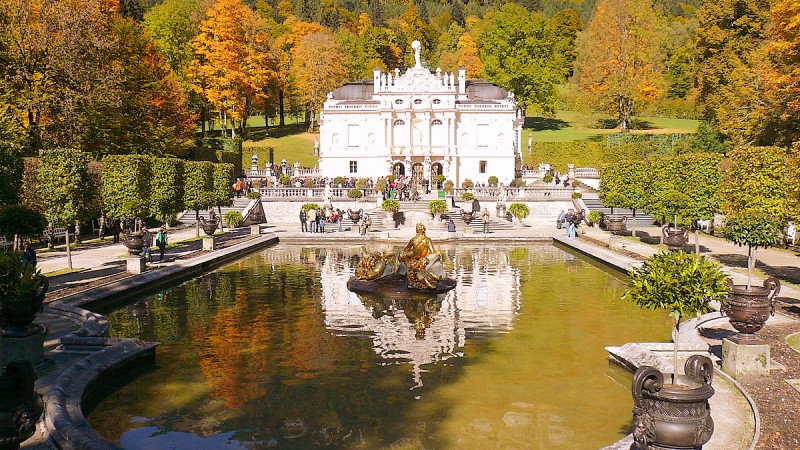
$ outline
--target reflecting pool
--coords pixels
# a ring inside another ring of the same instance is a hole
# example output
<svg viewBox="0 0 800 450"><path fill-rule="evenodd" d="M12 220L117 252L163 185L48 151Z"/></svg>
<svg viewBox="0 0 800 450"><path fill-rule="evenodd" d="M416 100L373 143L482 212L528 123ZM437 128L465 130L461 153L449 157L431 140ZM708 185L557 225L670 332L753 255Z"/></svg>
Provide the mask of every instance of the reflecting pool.
<svg viewBox="0 0 800 450"><path fill-rule="evenodd" d="M620 299L625 286L622 277L548 243L511 248L498 246L474 247L438 246L446 252L448 273L459 282L455 290L433 298L391 300L363 297L347 291L345 284L363 253L388 248L379 246L304 247L280 244L165 291L138 300L108 315L113 335L160 341L155 369L141 373L88 410L90 424L104 436L129 449L184 448L398 448L459 449L488 448L595 449L618 439L629 431L631 417L630 374L609 364L604 347L634 341L668 341L671 323L665 314L639 308Z"/></svg>

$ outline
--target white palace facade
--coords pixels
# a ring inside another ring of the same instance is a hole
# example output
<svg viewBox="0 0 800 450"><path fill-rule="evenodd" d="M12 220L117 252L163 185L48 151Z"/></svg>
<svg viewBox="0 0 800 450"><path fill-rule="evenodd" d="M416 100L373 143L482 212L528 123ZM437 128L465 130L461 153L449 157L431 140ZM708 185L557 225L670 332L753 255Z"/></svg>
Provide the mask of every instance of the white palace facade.
<svg viewBox="0 0 800 450"><path fill-rule="evenodd" d="M520 144L523 116L512 93L486 81L467 80L465 68L459 69L457 75L442 72L438 68L434 74L420 64L419 43L414 42L416 65L401 75L399 69L389 74L375 68L372 80L348 83L328 94L320 118L319 169L322 176L378 177L391 173L413 177L416 181L429 180L432 186L436 175L442 174L458 186L467 178L476 183L487 183L489 177L494 176L507 185L512 181L521 163Z"/></svg>

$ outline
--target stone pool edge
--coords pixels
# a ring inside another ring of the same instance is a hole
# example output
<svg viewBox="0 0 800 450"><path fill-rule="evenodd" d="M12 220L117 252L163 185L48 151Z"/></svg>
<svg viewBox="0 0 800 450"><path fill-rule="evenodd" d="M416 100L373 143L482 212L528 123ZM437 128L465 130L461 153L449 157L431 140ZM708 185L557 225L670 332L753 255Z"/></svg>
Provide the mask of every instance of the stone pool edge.
<svg viewBox="0 0 800 450"><path fill-rule="evenodd" d="M67 296L46 304L47 312L80 325L82 332L62 337L62 346L67 346L67 339L72 345L79 344L100 349L83 358L59 375L47 394L45 402L46 408L41 420L46 444L52 448L65 449L115 449L120 448L106 439L91 427L83 413L82 401L93 386L106 380L109 375L136 365L155 363L155 350L159 343L127 338L107 338L103 336L107 322L103 316L86 309L98 306L101 301L113 297L116 302L153 288L196 273L208 270L244 255L278 242L278 237L273 234L267 234L232 246L152 270Z"/></svg>
<svg viewBox="0 0 800 450"><path fill-rule="evenodd" d="M625 274L629 273L632 269L640 267L642 262L603 248L576 239L563 236L553 236L553 242L578 252ZM753 399L740 384L723 372L715 364L715 375L723 377L732 384L749 405L749 410L746 414L751 415L754 423L753 435L749 444L744 448L751 450L755 448L760 436L760 419L757 407ZM687 341L695 342L702 341L699 330L706 320L702 318L689 320L683 327L677 339L682 342ZM642 360L631 360L613 351L623 347L608 347L610 359L615 362L630 370L641 365ZM632 435L630 434L618 441L602 448L599 450L626 450L635 448ZM659 344L645 343L631 343L625 345L639 345L648 353L652 353L646 347ZM648 359L657 360L661 358L657 355L647 355Z"/></svg>

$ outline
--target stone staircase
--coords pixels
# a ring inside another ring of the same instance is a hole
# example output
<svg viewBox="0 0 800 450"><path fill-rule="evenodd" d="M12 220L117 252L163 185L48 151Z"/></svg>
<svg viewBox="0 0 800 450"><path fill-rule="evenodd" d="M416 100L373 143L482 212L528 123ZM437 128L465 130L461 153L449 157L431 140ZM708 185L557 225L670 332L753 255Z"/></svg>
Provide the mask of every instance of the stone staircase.
<svg viewBox="0 0 800 450"><path fill-rule="evenodd" d="M604 213L604 215L611 215L611 208L603 206L599 198L587 195L582 198L587 210L587 214L592 211L600 211ZM635 223L636 227L649 226L653 224L654 220L653 216L645 213L637 209L635 217ZM633 211L625 208L614 208L613 211L615 216L623 216L628 217L627 227L629 228L633 226Z"/></svg>
<svg viewBox="0 0 800 450"><path fill-rule="evenodd" d="M234 211L242 212L248 205L251 201L247 197L243 196L239 198L233 198L233 205L221 208L221 217L224 217L227 212ZM183 222L191 222L195 220L195 210L187 210L177 215L177 220ZM200 211L200 216L204 216L208 213L205 211Z"/></svg>

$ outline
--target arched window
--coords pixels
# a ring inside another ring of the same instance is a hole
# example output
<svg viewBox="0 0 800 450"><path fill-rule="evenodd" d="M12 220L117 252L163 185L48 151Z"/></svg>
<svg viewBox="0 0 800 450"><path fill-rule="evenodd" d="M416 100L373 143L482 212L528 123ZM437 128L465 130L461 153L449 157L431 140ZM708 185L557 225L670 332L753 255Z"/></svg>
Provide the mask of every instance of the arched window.
<svg viewBox="0 0 800 450"><path fill-rule="evenodd" d="M422 100L420 99L416 99L413 101L415 105L418 105L422 104Z"/></svg>
<svg viewBox="0 0 800 450"><path fill-rule="evenodd" d="M432 121L432 125L442 125L442 121L439 119L435 119Z"/></svg>
<svg viewBox="0 0 800 450"><path fill-rule="evenodd" d="M403 120L399 119L398 119L393 122L393 125L397 126L401 125L405 125L405 122Z"/></svg>
<svg viewBox="0 0 800 450"><path fill-rule="evenodd" d="M394 104L401 105L403 104L403 100L401 99L396 99Z"/></svg>
<svg viewBox="0 0 800 450"><path fill-rule="evenodd" d="M441 100L439 99L433 99L432 103L435 105L437 105L441 104Z"/></svg>

